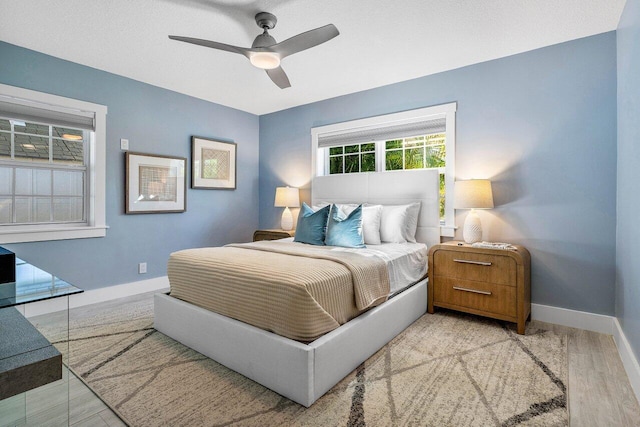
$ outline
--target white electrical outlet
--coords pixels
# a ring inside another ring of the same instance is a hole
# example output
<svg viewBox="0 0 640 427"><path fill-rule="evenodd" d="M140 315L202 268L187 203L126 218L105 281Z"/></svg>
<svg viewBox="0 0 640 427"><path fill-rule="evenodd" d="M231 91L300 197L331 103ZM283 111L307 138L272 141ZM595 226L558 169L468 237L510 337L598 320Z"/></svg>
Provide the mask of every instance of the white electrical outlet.
<svg viewBox="0 0 640 427"><path fill-rule="evenodd" d="M145 262L141 263L139 263L139 269L138 267L139 274L143 274L147 273L147 263Z"/></svg>
<svg viewBox="0 0 640 427"><path fill-rule="evenodd" d="M129 150L129 140L127 139L121 139L120 142L121 146L121 150Z"/></svg>

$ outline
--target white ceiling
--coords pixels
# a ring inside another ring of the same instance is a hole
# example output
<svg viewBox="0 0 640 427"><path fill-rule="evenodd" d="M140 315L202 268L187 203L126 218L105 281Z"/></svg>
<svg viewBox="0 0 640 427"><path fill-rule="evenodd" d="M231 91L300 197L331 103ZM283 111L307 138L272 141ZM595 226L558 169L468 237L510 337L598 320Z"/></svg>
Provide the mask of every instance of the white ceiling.
<svg viewBox="0 0 640 427"><path fill-rule="evenodd" d="M0 40L151 84L256 114L262 114L481 62L616 29L626 0L272 0L1 0ZM278 42L300 33L332 22L342 34L326 43L285 58L282 63L293 87L282 90L272 83L264 71L253 67L244 56L170 40L168 34L188 36L248 47L260 32L252 17L261 10L277 15L278 24L270 33Z"/></svg>

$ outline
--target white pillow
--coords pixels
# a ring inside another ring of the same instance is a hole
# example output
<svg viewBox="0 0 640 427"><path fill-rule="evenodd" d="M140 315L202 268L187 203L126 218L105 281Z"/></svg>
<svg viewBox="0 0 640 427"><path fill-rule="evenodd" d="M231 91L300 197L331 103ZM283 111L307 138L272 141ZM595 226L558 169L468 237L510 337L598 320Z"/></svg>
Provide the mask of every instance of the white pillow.
<svg viewBox="0 0 640 427"><path fill-rule="evenodd" d="M359 205L360 204L350 203L348 204L336 204L337 207L347 216L351 214Z"/></svg>
<svg viewBox="0 0 640 427"><path fill-rule="evenodd" d="M372 206L363 206L362 212L364 243L366 244L377 245L381 244L381 239L380 230L383 207L382 205L374 205Z"/></svg>
<svg viewBox="0 0 640 427"><path fill-rule="evenodd" d="M418 217L420 209L420 202L404 205L383 206L380 229L380 233L382 242L397 243L411 242L416 243L415 236L417 229Z"/></svg>

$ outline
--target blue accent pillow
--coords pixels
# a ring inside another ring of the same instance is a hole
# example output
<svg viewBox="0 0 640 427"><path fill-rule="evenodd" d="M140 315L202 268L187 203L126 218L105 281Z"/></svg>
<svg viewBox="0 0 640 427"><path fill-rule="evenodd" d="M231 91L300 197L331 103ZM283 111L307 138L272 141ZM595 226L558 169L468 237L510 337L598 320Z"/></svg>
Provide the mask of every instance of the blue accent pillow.
<svg viewBox="0 0 640 427"><path fill-rule="evenodd" d="M315 245L325 245L325 237L328 217L330 209L329 205L315 212L307 204L303 202L298 218L294 241L304 243Z"/></svg>
<svg viewBox="0 0 640 427"><path fill-rule="evenodd" d="M325 244L331 246L336 246L352 248L365 248L363 234L362 205L360 205L347 216L333 203L329 216L326 233Z"/></svg>

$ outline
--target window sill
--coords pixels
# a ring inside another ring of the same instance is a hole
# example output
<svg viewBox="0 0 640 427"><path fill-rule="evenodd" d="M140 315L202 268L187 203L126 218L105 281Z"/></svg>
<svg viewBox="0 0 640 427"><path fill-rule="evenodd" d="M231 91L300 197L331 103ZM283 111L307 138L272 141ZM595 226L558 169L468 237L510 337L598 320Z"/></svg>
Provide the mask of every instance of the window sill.
<svg viewBox="0 0 640 427"><path fill-rule="evenodd" d="M447 226L441 226L440 229L440 233L441 237L454 237L457 227Z"/></svg>
<svg viewBox="0 0 640 427"><path fill-rule="evenodd" d="M8 230L0 230L0 244L19 243L45 241L105 237L108 226L62 226L58 227L36 228L24 228Z"/></svg>

